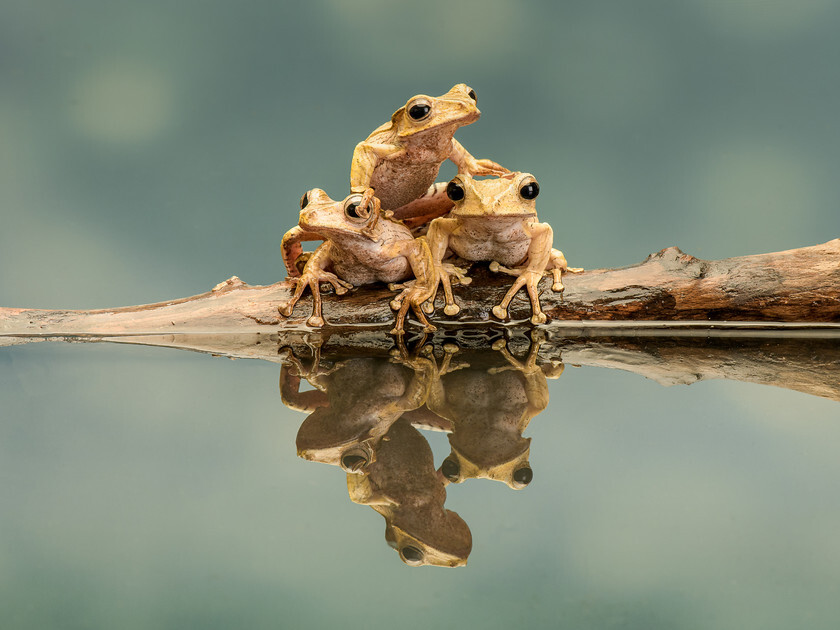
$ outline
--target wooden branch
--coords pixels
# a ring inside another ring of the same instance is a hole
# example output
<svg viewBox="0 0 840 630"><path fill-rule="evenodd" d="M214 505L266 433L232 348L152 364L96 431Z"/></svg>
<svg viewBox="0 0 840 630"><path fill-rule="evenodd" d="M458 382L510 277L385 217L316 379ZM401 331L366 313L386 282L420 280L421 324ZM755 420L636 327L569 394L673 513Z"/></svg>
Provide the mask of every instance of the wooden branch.
<svg viewBox="0 0 840 630"><path fill-rule="evenodd" d="M824 244L781 252L711 261L694 258L672 247L652 255L638 265L620 269L601 269L563 276L566 287L564 296L551 291L548 278L541 284L543 309L553 321L665 321L840 322L840 238ZM302 300L289 319L279 317L277 305L289 298L291 283L286 281L267 286L250 286L234 277L205 294L157 304L87 311L0 308L0 335L100 335L214 332L247 332L306 329L305 322L311 311L311 300ZM489 311L501 300L511 281L510 277L490 273L484 266L473 267L473 285L455 287L456 298L463 310L454 318L445 317L439 295L433 322L437 324L481 325L498 324ZM381 287L361 287L344 296L325 295L324 312L329 328L351 325L380 329L392 324L394 316L388 304L394 294ZM511 323L523 323L530 315L530 307L523 290L510 306Z"/></svg>

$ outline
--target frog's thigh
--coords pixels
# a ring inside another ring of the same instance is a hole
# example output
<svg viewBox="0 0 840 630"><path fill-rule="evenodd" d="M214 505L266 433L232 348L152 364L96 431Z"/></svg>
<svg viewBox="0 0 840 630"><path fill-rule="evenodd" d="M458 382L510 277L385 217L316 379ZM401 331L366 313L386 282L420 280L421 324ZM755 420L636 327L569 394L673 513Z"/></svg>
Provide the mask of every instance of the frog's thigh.
<svg viewBox="0 0 840 630"><path fill-rule="evenodd" d="M447 183L441 182L431 185L424 195L417 199L394 210L394 217L408 222L411 227L429 222L433 219L444 215L450 211L454 204L446 194Z"/></svg>

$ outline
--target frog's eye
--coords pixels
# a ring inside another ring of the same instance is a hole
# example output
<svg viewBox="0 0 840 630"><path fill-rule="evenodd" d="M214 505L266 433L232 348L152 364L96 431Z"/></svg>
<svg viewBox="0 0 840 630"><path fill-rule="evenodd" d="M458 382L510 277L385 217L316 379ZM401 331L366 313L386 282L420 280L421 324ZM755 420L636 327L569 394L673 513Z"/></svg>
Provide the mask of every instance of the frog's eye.
<svg viewBox="0 0 840 630"><path fill-rule="evenodd" d="M470 89L468 93L468 95L473 101L477 103L477 99L476 94L474 90Z"/></svg>
<svg viewBox="0 0 840 630"><path fill-rule="evenodd" d="M367 467L370 462L370 458L369 453L363 448L357 447L350 449L343 454L340 461L341 468L348 473L360 473Z"/></svg>
<svg viewBox="0 0 840 630"><path fill-rule="evenodd" d="M344 213L348 218L356 220L364 220L368 218L368 213L359 209L360 204L362 199L362 195L354 195L346 200L344 204Z"/></svg>
<svg viewBox="0 0 840 630"><path fill-rule="evenodd" d="M309 193L307 192L305 193L304 193L300 200L300 208L303 209L308 205L309 201Z"/></svg>
<svg viewBox="0 0 840 630"><path fill-rule="evenodd" d="M520 187L519 192L520 196L524 199L529 200L533 200L538 196L540 188L536 180L530 180L525 183Z"/></svg>
<svg viewBox="0 0 840 630"><path fill-rule="evenodd" d="M463 186L456 180L451 180L447 186L446 191L448 198L454 202L456 202L464 199L465 193Z"/></svg>
<svg viewBox="0 0 840 630"><path fill-rule="evenodd" d="M513 478L514 486L518 489L524 488L526 486L533 480L533 472L529 465L527 464L514 471Z"/></svg>
<svg viewBox="0 0 840 630"><path fill-rule="evenodd" d="M417 100L407 108L407 112L410 118L416 121L422 120L429 116L431 110L431 106L426 100Z"/></svg>
<svg viewBox="0 0 840 630"><path fill-rule="evenodd" d="M415 546L406 546L399 550L400 555L402 559L406 564L414 566L422 564L424 557L423 552Z"/></svg>
<svg viewBox="0 0 840 630"><path fill-rule="evenodd" d="M445 478L452 482L458 483L460 476L460 467L457 461L451 457L447 457L442 463L441 468L441 472Z"/></svg>

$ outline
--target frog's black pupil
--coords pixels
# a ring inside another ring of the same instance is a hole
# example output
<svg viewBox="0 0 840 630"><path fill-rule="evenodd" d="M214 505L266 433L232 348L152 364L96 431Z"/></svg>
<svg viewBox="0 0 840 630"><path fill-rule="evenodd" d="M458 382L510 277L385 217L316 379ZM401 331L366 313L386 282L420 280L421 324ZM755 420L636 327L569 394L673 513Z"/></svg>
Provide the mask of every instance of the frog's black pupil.
<svg viewBox="0 0 840 630"><path fill-rule="evenodd" d="M402 548L400 552L403 558L409 563L415 564L423 561L423 555L421 551L415 547L411 546L407 546Z"/></svg>
<svg viewBox="0 0 840 630"><path fill-rule="evenodd" d="M460 474L460 467L458 463L452 459L446 458L441 465L441 471L444 477L451 481L457 481Z"/></svg>
<svg viewBox="0 0 840 630"><path fill-rule="evenodd" d="M464 199L465 193L463 187L459 184L452 180L447 186L446 192L450 200L455 201L459 201Z"/></svg>
<svg viewBox="0 0 840 630"><path fill-rule="evenodd" d="M342 459L342 463L343 467L347 470L358 470L362 467L367 463L366 459L362 456L357 454L347 454Z"/></svg>
<svg viewBox="0 0 840 630"><path fill-rule="evenodd" d="M477 99L475 91L471 89L468 93L468 96L475 102L477 102Z"/></svg>
<svg viewBox="0 0 840 630"><path fill-rule="evenodd" d="M308 192L301 197L300 204L301 209L303 209L308 205L309 201Z"/></svg>
<svg viewBox="0 0 840 630"><path fill-rule="evenodd" d="M360 218L357 211L359 203L354 203L347 206L346 210L346 214L354 218Z"/></svg>
<svg viewBox="0 0 840 630"><path fill-rule="evenodd" d="M530 200L534 199L538 196L539 192L539 187L538 183L534 181L523 186L520 190L520 195L525 199Z"/></svg>
<svg viewBox="0 0 840 630"><path fill-rule="evenodd" d="M533 477L533 473L531 468L527 466L519 469L514 472L513 477L514 481L522 485L528 485L532 481Z"/></svg>
<svg viewBox="0 0 840 630"><path fill-rule="evenodd" d="M430 110L430 105L416 104L409 109L409 115L412 119L416 120L420 120L427 116Z"/></svg>

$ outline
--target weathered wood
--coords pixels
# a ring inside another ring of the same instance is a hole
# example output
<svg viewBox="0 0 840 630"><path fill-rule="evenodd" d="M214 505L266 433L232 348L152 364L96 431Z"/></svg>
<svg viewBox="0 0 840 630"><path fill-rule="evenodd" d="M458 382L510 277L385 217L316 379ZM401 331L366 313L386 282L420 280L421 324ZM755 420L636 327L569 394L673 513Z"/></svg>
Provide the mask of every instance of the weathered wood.
<svg viewBox="0 0 840 630"><path fill-rule="evenodd" d="M653 254L640 264L620 269L598 269L564 276L565 295L552 292L547 278L543 282L542 304L550 320L825 322L840 322L840 238L824 244L787 251L712 261L699 260L672 247ZM290 318L280 318L276 306L289 298L292 284L288 280L267 286L250 286L234 277L205 294L156 304L87 311L0 308L0 335L144 334L149 333L244 332L304 329L312 305L309 298L301 301ZM380 329L392 324L394 316L388 304L394 294L383 287L361 287L344 296L325 294L324 313L329 327L352 325ZM477 324L499 323L489 313L510 286L511 277L490 273L485 267L475 266L471 274L474 278L472 285L455 287L456 298L463 310L454 318L443 315L442 296L438 296L434 323ZM510 307L511 322L525 322L531 313L527 298L522 290Z"/></svg>

